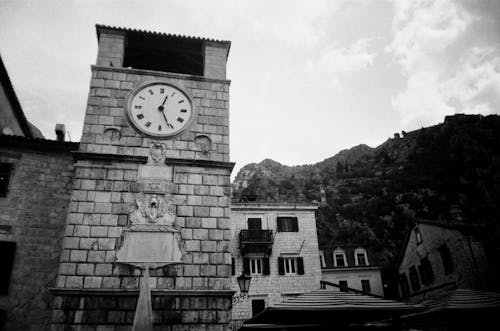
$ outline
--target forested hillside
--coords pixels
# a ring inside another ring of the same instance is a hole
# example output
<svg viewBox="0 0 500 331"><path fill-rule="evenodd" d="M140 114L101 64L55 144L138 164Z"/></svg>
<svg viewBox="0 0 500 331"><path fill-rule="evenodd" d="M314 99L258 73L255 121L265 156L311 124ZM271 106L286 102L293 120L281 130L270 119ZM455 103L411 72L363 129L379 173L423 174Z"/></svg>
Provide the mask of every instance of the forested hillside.
<svg viewBox="0 0 500 331"><path fill-rule="evenodd" d="M500 219L500 116L456 115L446 117L444 123L399 135L374 148L364 145L354 147L316 164L290 167L268 159L258 163L248 164L239 171L233 184L233 199L237 201L247 200L266 201L316 201L321 204L317 216L317 223L320 245L329 245L333 243L364 245L374 250L379 258L379 263L387 266L394 262L400 249L406 230L415 218L436 219L447 221L459 221L484 224L490 228L491 239L500 243L499 223Z"/></svg>

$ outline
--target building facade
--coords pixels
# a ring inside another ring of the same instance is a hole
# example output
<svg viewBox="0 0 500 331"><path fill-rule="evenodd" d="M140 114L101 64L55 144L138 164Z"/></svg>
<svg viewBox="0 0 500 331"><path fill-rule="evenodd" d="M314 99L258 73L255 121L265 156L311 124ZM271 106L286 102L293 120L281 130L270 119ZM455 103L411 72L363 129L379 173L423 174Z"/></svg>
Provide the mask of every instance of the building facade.
<svg viewBox="0 0 500 331"><path fill-rule="evenodd" d="M339 285L340 289L345 288L350 288L380 296L384 296L384 291L381 276L381 267L376 265L374 257L365 248L358 246L347 246L333 246L330 248L322 248L319 255L321 266L322 280L331 283Z"/></svg>
<svg viewBox="0 0 500 331"><path fill-rule="evenodd" d="M232 238L231 242L232 268L232 289L236 291L233 301L232 317L236 324L248 319L268 307L280 302L289 297L320 288L321 270L317 256L319 255L316 227L315 212L318 205L275 203L256 203L232 203L231 210L231 224ZM251 276L251 282L248 295L241 295L237 281L237 277L243 273Z"/></svg>
<svg viewBox="0 0 500 331"><path fill-rule="evenodd" d="M499 289L498 282L498 267L489 257L481 235L482 231L480 227L459 223L448 223L432 221L419 220L408 232L398 265L399 279L399 288L401 297L411 302L419 302L456 288L489 291L495 291Z"/></svg>

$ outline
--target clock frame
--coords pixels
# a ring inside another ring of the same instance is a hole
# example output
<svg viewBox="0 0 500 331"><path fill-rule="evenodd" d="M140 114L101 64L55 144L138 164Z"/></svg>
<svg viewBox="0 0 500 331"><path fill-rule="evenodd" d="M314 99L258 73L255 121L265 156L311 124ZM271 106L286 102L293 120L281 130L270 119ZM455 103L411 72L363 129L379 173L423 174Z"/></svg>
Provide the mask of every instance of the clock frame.
<svg viewBox="0 0 500 331"><path fill-rule="evenodd" d="M192 98L189 93L177 86L164 81L149 81L142 84L130 92L126 100L125 107L125 114L130 125L140 134L155 139L171 139L180 135L189 129L192 125L196 117L196 111ZM171 116L166 116L169 110Z"/></svg>

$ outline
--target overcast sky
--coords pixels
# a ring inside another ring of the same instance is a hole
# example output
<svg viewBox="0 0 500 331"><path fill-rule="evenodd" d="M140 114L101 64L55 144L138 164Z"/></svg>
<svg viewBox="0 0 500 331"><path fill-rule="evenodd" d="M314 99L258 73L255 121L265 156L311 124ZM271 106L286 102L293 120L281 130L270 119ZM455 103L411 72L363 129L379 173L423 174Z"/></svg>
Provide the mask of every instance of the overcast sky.
<svg viewBox="0 0 500 331"><path fill-rule="evenodd" d="M232 42L228 63L228 78L232 80L230 93L231 157L237 164L235 171L245 164L270 158L287 165L315 163L360 143L376 146L398 131L412 130L442 122L445 115L457 113L500 113L500 0L416 0L412 1L360 0L312 0L300 1L284 0L212 1L208 0L116 1L12 1L0 0L0 52L27 117L48 138L54 138L54 123L65 123L74 142L80 139L90 79L90 65L95 63L97 51L95 23L228 40Z"/></svg>

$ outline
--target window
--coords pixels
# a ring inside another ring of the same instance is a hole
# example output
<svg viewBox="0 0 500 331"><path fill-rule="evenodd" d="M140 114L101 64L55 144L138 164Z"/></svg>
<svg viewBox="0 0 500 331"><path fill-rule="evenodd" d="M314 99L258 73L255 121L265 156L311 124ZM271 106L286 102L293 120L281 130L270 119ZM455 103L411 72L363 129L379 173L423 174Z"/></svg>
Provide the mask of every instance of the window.
<svg viewBox="0 0 500 331"><path fill-rule="evenodd" d="M409 286L408 279L405 273L401 273L399 277L399 283L401 291L401 296L404 297L408 296L410 292L409 291Z"/></svg>
<svg viewBox="0 0 500 331"><path fill-rule="evenodd" d="M449 249L446 244L444 244L438 248L441 257L444 270L445 274L450 274L454 269L453 261L451 255L451 253Z"/></svg>
<svg viewBox="0 0 500 331"><path fill-rule="evenodd" d="M320 264L321 268L326 268L325 258L324 257L324 253L322 252L321 251L319 256L320 260Z"/></svg>
<svg viewBox="0 0 500 331"><path fill-rule="evenodd" d="M278 257L278 270L280 275L293 275L297 274L300 275L304 274L304 269L303 258L301 257L294 257L288 258Z"/></svg>
<svg viewBox="0 0 500 331"><path fill-rule="evenodd" d="M235 267L235 259L233 256L231 259L231 275L235 276L234 275L236 274Z"/></svg>
<svg viewBox="0 0 500 331"><path fill-rule="evenodd" d="M355 250L355 262L356 266L367 266L368 264L367 253L365 249L359 248Z"/></svg>
<svg viewBox="0 0 500 331"><path fill-rule="evenodd" d="M348 282L344 280L342 280L338 282L340 289L340 291L345 292L349 291L348 290Z"/></svg>
<svg viewBox="0 0 500 331"><path fill-rule="evenodd" d="M262 230L262 222L261 218L248 218L247 222L248 224L248 230Z"/></svg>
<svg viewBox="0 0 500 331"><path fill-rule="evenodd" d="M243 259L244 267L244 273L248 275L269 275L269 259L266 257L258 257L256 258L245 258Z"/></svg>
<svg viewBox="0 0 500 331"><path fill-rule="evenodd" d="M433 282L434 280L434 276L431 263L430 262L426 256L425 258L424 258L420 260L419 271L422 284L429 284Z"/></svg>
<svg viewBox="0 0 500 331"><path fill-rule="evenodd" d="M16 244L15 242L0 242L0 264L3 268L0 268L0 295L7 295L9 287L15 254Z"/></svg>
<svg viewBox="0 0 500 331"><path fill-rule="evenodd" d="M0 163L0 197L4 197L7 195L9 183L10 178L12 169L12 164L6 163Z"/></svg>
<svg viewBox="0 0 500 331"><path fill-rule="evenodd" d="M277 220L277 231L280 232L298 232L298 221L297 217L278 217Z"/></svg>
<svg viewBox="0 0 500 331"><path fill-rule="evenodd" d="M265 310L265 300L261 299L256 299L258 300L252 300L252 316L254 316L261 312Z"/></svg>
<svg viewBox="0 0 500 331"><path fill-rule="evenodd" d="M421 233L418 227L415 227L414 231L416 238L417 244L423 243L422 242L422 238Z"/></svg>
<svg viewBox="0 0 500 331"><path fill-rule="evenodd" d="M346 257L345 252L341 249L337 249L333 251L334 259L334 266L337 267L346 267L347 265Z"/></svg>
<svg viewBox="0 0 500 331"><path fill-rule="evenodd" d="M415 266L411 266L409 270L410 276L410 280L412 288L413 291L416 292L419 290L420 290L420 282L417 270Z"/></svg>
<svg viewBox="0 0 500 331"><path fill-rule="evenodd" d="M361 283L362 291L367 293L371 292L370 281L368 280L361 280Z"/></svg>

